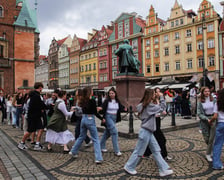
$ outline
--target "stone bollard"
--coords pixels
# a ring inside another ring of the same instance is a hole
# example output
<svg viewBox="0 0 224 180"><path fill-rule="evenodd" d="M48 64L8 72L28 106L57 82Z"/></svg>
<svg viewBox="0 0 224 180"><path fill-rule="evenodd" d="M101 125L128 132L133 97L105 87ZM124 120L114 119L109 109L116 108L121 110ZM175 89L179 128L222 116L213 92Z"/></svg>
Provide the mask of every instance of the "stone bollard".
<svg viewBox="0 0 224 180"><path fill-rule="evenodd" d="M133 122L133 110L131 105L129 108L129 114L130 112L129 119L129 134L133 134L134 133Z"/></svg>

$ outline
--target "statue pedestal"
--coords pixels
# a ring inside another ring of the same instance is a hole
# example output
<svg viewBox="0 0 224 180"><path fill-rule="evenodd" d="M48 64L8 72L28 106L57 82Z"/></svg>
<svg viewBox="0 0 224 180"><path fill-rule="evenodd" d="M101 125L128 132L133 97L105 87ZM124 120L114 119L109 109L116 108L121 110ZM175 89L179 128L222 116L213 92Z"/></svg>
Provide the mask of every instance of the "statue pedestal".
<svg viewBox="0 0 224 180"><path fill-rule="evenodd" d="M136 111L136 105L138 105L140 101L143 96L145 89L145 83L148 79L144 77L140 76L126 75L118 75L115 79L116 85L116 89L119 99L124 106L127 107L131 106L133 107L133 111Z"/></svg>

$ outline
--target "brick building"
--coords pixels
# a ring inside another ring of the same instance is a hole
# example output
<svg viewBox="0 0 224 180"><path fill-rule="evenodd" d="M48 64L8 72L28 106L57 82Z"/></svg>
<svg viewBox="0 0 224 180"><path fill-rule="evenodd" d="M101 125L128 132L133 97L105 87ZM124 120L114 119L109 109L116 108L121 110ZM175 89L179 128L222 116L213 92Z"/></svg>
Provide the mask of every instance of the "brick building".
<svg viewBox="0 0 224 180"><path fill-rule="evenodd" d="M13 93L19 89L28 89L33 86L34 82L34 69L35 59L38 60L39 46L39 31L37 27L36 15L36 11L30 9L26 0L1 0L0 3L0 87L7 93Z"/></svg>

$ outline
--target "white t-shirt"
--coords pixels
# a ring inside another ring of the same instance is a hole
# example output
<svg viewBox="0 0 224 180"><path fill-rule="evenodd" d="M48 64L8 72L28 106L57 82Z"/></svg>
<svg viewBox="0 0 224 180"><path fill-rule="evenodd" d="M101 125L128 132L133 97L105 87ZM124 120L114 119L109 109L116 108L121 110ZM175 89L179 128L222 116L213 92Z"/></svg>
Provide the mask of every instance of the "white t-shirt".
<svg viewBox="0 0 224 180"><path fill-rule="evenodd" d="M210 97L206 98L204 103L202 103L203 108L205 112L205 114L210 115L214 113L214 102L209 100L211 99L209 98Z"/></svg>
<svg viewBox="0 0 224 180"><path fill-rule="evenodd" d="M119 109L119 107L118 103L114 100L113 99L110 103L110 101L108 102L107 113L114 114L116 114L118 109Z"/></svg>
<svg viewBox="0 0 224 180"><path fill-rule="evenodd" d="M222 111L218 111L217 103L215 103L214 109L214 113L218 113L218 120L217 118L218 122L224 122L224 112Z"/></svg>

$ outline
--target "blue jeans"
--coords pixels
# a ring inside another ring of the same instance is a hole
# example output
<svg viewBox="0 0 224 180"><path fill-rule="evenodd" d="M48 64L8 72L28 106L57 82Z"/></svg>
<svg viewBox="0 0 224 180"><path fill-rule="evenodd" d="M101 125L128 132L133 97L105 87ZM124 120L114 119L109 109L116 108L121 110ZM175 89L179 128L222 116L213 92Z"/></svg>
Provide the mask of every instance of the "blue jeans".
<svg viewBox="0 0 224 180"><path fill-rule="evenodd" d="M117 117L115 113L115 115L111 114L106 114L106 118L105 116L106 122L106 128L104 132L100 142L101 148L102 149L106 149L106 141L111 135L112 137L112 141L114 152L116 153L120 152L118 142L118 132L116 126L116 117Z"/></svg>
<svg viewBox="0 0 224 180"><path fill-rule="evenodd" d="M220 122L218 123L217 124L216 129L215 142L213 148L213 168L217 168L218 169L222 167L223 165L221 161L222 145L223 147L224 141L224 122Z"/></svg>
<svg viewBox="0 0 224 180"><path fill-rule="evenodd" d="M102 161L103 159L101 150L99 140L98 134L95 122L95 117L96 116L92 115L83 114L82 118L81 123L80 135L73 146L71 150L72 154L77 154L82 144L82 143L86 138L87 134L87 130L89 130L91 135L91 138L93 142L94 147L95 159L95 160Z"/></svg>
<svg viewBox="0 0 224 180"><path fill-rule="evenodd" d="M157 165L159 167L159 171L163 171L168 169L170 167L162 157L160 152L160 148L152 132L149 131L142 128L141 128L139 132L139 135L137 144L134 151L133 152L128 161L125 165L125 168L131 171L135 170L136 167L139 161L143 155L145 151L147 146L149 146L150 150L151 150Z"/></svg>
<svg viewBox="0 0 224 180"><path fill-rule="evenodd" d="M20 123L23 123L21 122L20 122L20 118L22 118L22 114L23 108L21 107L17 107L16 110L16 126L19 127Z"/></svg>

